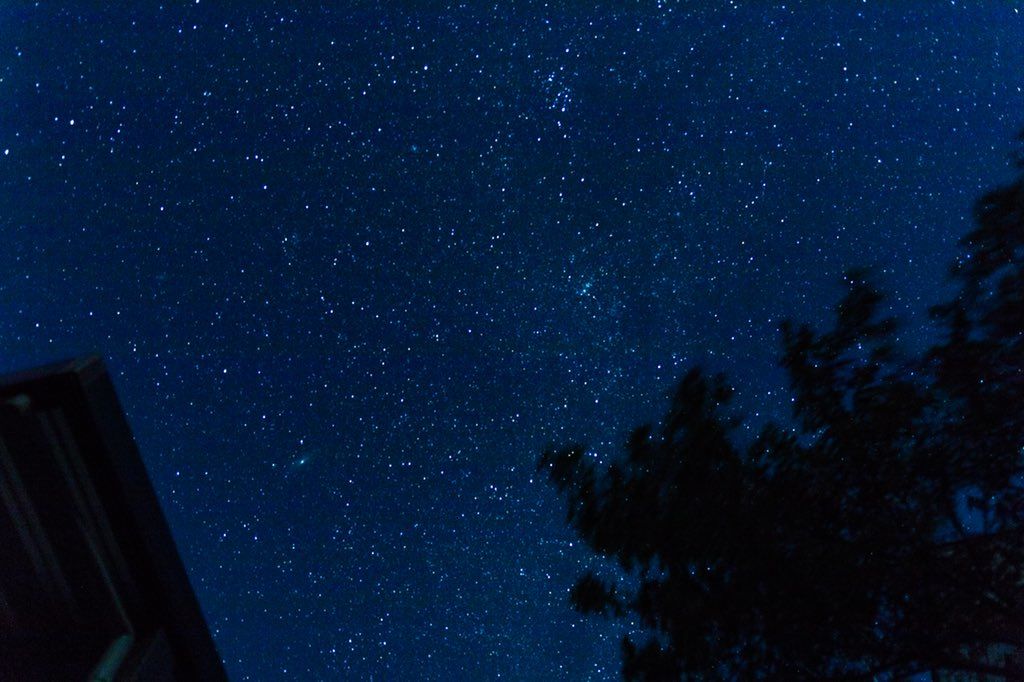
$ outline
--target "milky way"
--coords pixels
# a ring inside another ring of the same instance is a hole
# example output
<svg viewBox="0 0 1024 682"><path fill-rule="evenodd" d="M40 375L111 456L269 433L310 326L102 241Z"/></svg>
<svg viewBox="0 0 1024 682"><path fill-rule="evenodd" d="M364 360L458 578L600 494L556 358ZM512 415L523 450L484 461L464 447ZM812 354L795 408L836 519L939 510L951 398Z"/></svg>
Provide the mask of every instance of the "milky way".
<svg viewBox="0 0 1024 682"><path fill-rule="evenodd" d="M979 193L1008 178L1014 134L1024 125L1024 20L1012 2L650 3L468 3L332 3L349 9L270 8L250 12L209 2L85 11L47 3L0 8L0 354L5 371L92 351L106 358L217 643L233 679L609 679L618 670L618 626L580 618L566 604L573 577L592 562L563 525L562 503L535 473L535 459L548 444L585 440L600 457L614 457L630 427L659 416L667 389L694 363L729 372L752 423L788 409L775 359L778 323L787 316L822 324L848 265L873 266L912 342L922 337L920 311L941 297L940 280Z"/></svg>

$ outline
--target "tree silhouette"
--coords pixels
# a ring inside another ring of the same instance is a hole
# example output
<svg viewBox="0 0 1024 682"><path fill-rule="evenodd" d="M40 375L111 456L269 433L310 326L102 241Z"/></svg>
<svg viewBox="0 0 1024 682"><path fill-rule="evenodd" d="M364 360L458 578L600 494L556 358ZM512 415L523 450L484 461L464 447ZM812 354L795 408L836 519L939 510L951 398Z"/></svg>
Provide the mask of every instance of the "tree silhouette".
<svg viewBox="0 0 1024 682"><path fill-rule="evenodd" d="M751 445L741 446L735 433L742 420L728 408L732 392L724 377L693 369L680 382L661 425L638 427L628 439L623 459L601 467L578 445L546 451L538 463L567 501L567 521L595 554L617 561L621 574L611 580L587 572L571 591L571 604L582 613L634 619L647 631L646 641L624 638L622 673L629 680L702 679L897 679L923 673L974 679L1024 679L1024 605L1024 292L1024 176L1014 182L985 196L975 205L975 228L961 240L962 254L950 271L958 291L952 300L929 311L943 338L924 353L909 355L896 342L897 322L881 313L884 299L865 270L848 270L833 328L820 333L806 325L782 324L782 365L789 376L795 425L767 424Z"/></svg>

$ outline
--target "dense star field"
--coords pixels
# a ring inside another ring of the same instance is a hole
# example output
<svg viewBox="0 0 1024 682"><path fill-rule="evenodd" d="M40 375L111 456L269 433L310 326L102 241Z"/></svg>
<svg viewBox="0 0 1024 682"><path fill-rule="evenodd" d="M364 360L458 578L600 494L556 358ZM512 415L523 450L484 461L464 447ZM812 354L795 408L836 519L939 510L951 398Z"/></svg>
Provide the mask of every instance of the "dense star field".
<svg viewBox="0 0 1024 682"><path fill-rule="evenodd" d="M1024 19L1016 2L649 2L636 3L329 3L320 8L201 2L96 10L45 2L0 8L0 369L6 371L93 351L105 356L229 674L235 679L607 680L617 675L619 627L580 618L567 604L568 589L589 558L563 524L563 505L534 469L543 447L583 439L602 457L615 455L631 426L658 417L672 384L694 363L730 372L751 423L788 410L776 356L780 320L826 321L845 266L872 265L905 322L908 344L926 338L921 311L941 297L941 277L970 221L971 201L1013 174L1007 161L1024 118Z"/></svg>

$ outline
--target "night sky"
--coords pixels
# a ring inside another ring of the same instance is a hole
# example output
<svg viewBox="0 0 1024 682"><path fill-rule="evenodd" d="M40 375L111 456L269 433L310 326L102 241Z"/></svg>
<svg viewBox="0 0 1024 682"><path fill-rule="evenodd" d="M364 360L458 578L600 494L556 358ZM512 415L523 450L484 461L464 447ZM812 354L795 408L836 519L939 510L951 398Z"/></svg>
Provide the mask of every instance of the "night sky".
<svg viewBox="0 0 1024 682"><path fill-rule="evenodd" d="M0 368L6 371L94 351L105 357L230 676L239 680L604 680L617 676L619 627L581 618L567 604L568 589L590 559L563 524L563 504L534 468L544 447L582 439L603 459L616 454L631 426L660 417L670 387L693 363L729 372L752 423L788 411L775 361L782 318L826 323L846 266L871 265L906 323L908 344L927 338L919 313L942 296L941 279L978 194L1013 176L1008 160L1024 118L1024 20L1018 2L835 2L441 3L362 2L272 7L207 1L87 11L87 3L4 3L0 18Z"/></svg>

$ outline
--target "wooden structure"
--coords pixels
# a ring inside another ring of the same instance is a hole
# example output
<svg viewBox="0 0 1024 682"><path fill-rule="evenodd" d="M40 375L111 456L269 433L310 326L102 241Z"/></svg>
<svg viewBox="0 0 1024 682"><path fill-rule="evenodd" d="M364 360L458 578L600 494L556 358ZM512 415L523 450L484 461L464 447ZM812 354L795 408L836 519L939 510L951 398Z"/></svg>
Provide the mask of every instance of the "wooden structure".
<svg viewBox="0 0 1024 682"><path fill-rule="evenodd" d="M145 470L108 373L99 357L84 357L0 378L0 680L181 681L226 682L224 670Z"/></svg>

